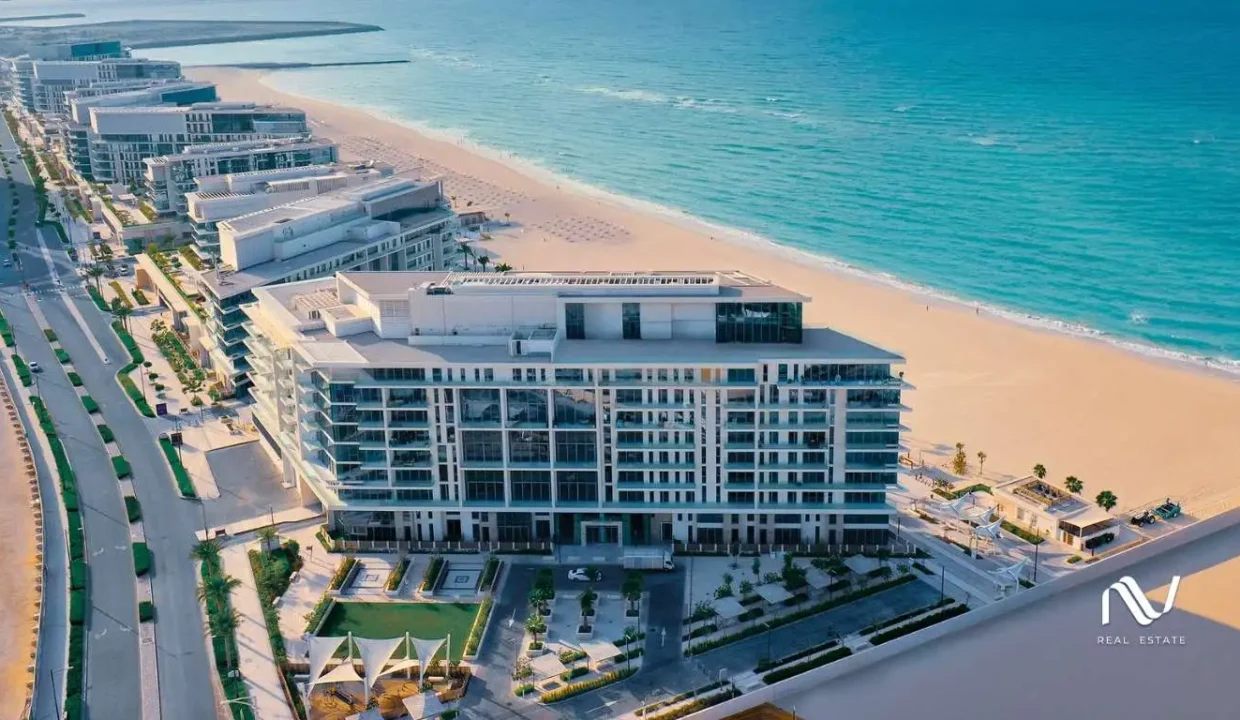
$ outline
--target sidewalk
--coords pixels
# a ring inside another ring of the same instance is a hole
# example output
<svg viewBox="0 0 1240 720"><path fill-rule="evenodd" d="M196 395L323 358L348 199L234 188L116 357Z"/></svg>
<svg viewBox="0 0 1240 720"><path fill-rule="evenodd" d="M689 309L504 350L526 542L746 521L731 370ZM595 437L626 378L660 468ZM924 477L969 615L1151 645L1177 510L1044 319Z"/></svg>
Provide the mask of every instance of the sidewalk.
<svg viewBox="0 0 1240 720"><path fill-rule="evenodd" d="M247 554L248 545L234 544L223 549L221 554L224 573L240 580L242 584L232 595L232 604L240 618L236 633L236 649L239 666L247 687L256 716L265 720L296 720L286 702L280 676L273 655L254 578Z"/></svg>

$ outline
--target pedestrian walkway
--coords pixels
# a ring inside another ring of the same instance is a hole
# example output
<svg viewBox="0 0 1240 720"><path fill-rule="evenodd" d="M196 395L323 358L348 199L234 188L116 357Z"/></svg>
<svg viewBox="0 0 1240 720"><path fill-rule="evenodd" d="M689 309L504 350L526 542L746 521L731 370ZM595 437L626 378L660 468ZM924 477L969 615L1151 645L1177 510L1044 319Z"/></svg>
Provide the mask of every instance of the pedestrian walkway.
<svg viewBox="0 0 1240 720"><path fill-rule="evenodd" d="M225 548L221 553L224 573L240 580L242 585L232 594L232 604L239 617L236 633L236 649L239 665L256 716L265 720L296 720L285 699L280 675L272 652L254 576L248 558L246 545L238 543Z"/></svg>

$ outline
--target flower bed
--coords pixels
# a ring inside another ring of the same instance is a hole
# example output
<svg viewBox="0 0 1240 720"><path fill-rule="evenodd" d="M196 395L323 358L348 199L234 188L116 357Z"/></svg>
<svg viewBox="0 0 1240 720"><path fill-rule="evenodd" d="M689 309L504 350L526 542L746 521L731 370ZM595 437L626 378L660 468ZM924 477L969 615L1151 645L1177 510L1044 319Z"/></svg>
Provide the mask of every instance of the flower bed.
<svg viewBox="0 0 1240 720"><path fill-rule="evenodd" d="M82 403L87 412L91 414L98 413L100 409L98 403L90 395L85 395L80 398Z"/></svg>
<svg viewBox="0 0 1240 720"><path fill-rule="evenodd" d="M385 586L387 591L394 592L398 590L410 564L410 559L402 556L392 568L390 572Z"/></svg>
<svg viewBox="0 0 1240 720"><path fill-rule="evenodd" d="M113 289L120 304L126 308L131 309L133 308L133 304L118 281L114 280L109 282L109 286Z"/></svg>
<svg viewBox="0 0 1240 720"><path fill-rule="evenodd" d="M549 704L564 700L605 686L626 679L638 670L631 668L609 672L597 678L577 683L570 684L541 694L539 699L541 703Z"/></svg>
<svg viewBox="0 0 1240 720"><path fill-rule="evenodd" d="M128 522L133 523L139 521L142 516L140 503L136 497L127 495L124 500Z"/></svg>
<svg viewBox="0 0 1240 720"><path fill-rule="evenodd" d="M421 587L421 591L424 593L432 591L439 578L440 572L445 562L441 556L436 555L431 558L424 573Z"/></svg>
<svg viewBox="0 0 1240 720"><path fill-rule="evenodd" d="M135 288L132 294L135 301L140 305L146 306L150 302L144 292L139 288Z"/></svg>
<svg viewBox="0 0 1240 720"><path fill-rule="evenodd" d="M358 560L355 556L350 555L344 558L339 564L330 581L329 589L337 591L341 590L350 573L357 564Z"/></svg>

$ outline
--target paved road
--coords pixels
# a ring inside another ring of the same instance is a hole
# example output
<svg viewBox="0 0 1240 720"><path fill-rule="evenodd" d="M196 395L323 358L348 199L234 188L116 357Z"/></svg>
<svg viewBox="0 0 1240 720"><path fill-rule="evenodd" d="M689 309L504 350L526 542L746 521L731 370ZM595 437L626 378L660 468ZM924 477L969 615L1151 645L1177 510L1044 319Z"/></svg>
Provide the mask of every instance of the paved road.
<svg viewBox="0 0 1240 720"><path fill-rule="evenodd" d="M0 301L18 333L19 347L50 370L44 376L56 374L72 393L52 353L25 307L24 298L10 294L25 280L40 297L40 306L67 352L71 355L89 393L99 402L103 416L135 470L132 484L143 507L144 530L153 555L152 581L154 600L159 611L157 633L161 705L165 712L188 718L215 718L216 704L211 681L212 670L203 635L201 616L195 596L196 580L189 557L196 528L201 526L199 506L179 498L162 454L151 433L115 381L115 371L129 359L110 328L110 322L78 287L71 262L64 253L55 231L43 231L44 240L78 310L111 362L103 364L60 295L48 293L56 288L33 234L32 216L18 223L23 268L0 268ZM131 720L138 717L138 670L136 640L132 635L133 661L120 663L96 658L93 647L88 664L88 714L91 720ZM95 599L129 593L129 616L137 623L131 553L126 549L126 573L102 573L92 557L92 592ZM114 506L106 509L108 515L125 521L123 505L105 453L93 463L74 456L74 445L84 454L85 441L67 444L80 477L86 467L108 479ZM74 394L53 405L61 416L60 404L69 400L82 421L90 423ZM84 520L92 553L104 545L93 538L90 514ZM23 165L14 163L14 178L30 182ZM3 143L13 142L6 126L0 130ZM99 441L92 426L83 428L94 443ZM32 193L31 187L19 185L18 192ZM91 644L99 631L92 622ZM33 207L33 201L23 199L23 208Z"/></svg>
<svg viewBox="0 0 1240 720"><path fill-rule="evenodd" d="M527 597L540 565L508 564L505 569L506 576L492 612L492 626L480 649L477 661L482 667L471 683L469 693L462 707L470 718L523 718L529 720L548 720L562 718L614 717L634 709L653 692L663 687L695 687L703 677L690 665L680 662L679 642L684 590L684 571L646 574L646 585L650 598L642 629L647 631L646 661L638 673L626 681L546 707L510 695L510 677L524 632L524 621L529 612ZM599 565L604 579L596 586L601 590L617 591L625 573L620 567ZM557 588L578 590L583 586L568 580L566 567L556 567L555 574ZM659 630L667 627L667 640L665 645Z"/></svg>
<svg viewBox="0 0 1240 720"><path fill-rule="evenodd" d="M778 704L810 720L845 717L951 719L983 715L1140 720L1186 719L1217 720L1237 718L1235 691L1240 643L1233 591L1240 583L1240 525L1236 525L1067 591L804 692L778 697ZM1174 574L1182 576L1173 610L1148 627L1139 627L1113 593L1111 625L1100 625L1100 598L1108 586L1122 575L1132 576L1160 610L1166 596L1153 591L1168 584ZM1141 636L1183 637L1184 645L1142 645ZM1128 638L1128 645L1099 645L1100 634Z"/></svg>

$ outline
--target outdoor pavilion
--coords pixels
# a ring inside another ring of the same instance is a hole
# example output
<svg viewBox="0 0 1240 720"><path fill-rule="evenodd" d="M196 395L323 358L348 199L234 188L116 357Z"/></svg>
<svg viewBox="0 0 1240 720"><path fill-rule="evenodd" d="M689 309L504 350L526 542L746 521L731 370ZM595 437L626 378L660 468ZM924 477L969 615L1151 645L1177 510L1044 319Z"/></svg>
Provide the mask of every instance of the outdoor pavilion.
<svg viewBox="0 0 1240 720"><path fill-rule="evenodd" d="M832 584L833 579L829 574L818 569L812 567L807 570L805 578L807 583L814 591L819 593L823 591Z"/></svg>
<svg viewBox="0 0 1240 720"><path fill-rule="evenodd" d="M548 652L537 656L530 660L530 668L537 679L543 679L557 676L567 671L567 667L563 664L556 653L552 652Z"/></svg>
<svg viewBox="0 0 1240 720"><path fill-rule="evenodd" d="M793 596L784 587L777 583L766 583L756 587L756 592L768 605L775 605L783 602Z"/></svg>
<svg viewBox="0 0 1240 720"><path fill-rule="evenodd" d="M592 667L596 669L598 664L616 657L622 654L622 651L614 644L610 642L601 640L589 640L581 643L581 649L586 653Z"/></svg>
<svg viewBox="0 0 1240 720"><path fill-rule="evenodd" d="M716 613L716 617L723 621L723 624L730 624L735 622L745 611L744 606L734 597L729 596L727 597L719 598L713 601L713 607Z"/></svg>
<svg viewBox="0 0 1240 720"><path fill-rule="evenodd" d="M351 682L359 682L363 684L366 701L369 701L371 687L384 675L418 668L418 680L420 684L434 657L449 639L429 640L411 637L408 633L401 637L382 639L356 638L351 634L340 637L313 637L309 639L310 691L318 685ZM343 643L346 647L346 655L332 670L327 670ZM357 674L355 662L361 662L364 677ZM405 658L394 657L401 647L405 648ZM358 651L359 657L354 658L354 646Z"/></svg>

